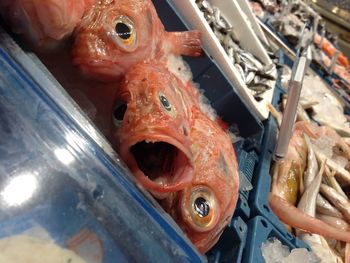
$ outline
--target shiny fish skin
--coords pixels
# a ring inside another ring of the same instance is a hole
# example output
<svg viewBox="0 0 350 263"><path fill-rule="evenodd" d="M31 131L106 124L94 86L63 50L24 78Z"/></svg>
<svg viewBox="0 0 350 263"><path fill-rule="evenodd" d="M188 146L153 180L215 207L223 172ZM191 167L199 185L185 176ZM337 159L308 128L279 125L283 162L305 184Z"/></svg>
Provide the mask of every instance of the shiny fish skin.
<svg viewBox="0 0 350 263"><path fill-rule="evenodd" d="M306 134L304 138L304 139L308 147L307 170L304 172L304 187L307 188L311 183L313 181L317 174L318 168L318 164L316 156L311 144L309 137Z"/></svg>
<svg viewBox="0 0 350 263"><path fill-rule="evenodd" d="M16 34L18 34L38 52L49 51L62 46L64 41L70 36L77 26L80 23L85 11L89 9L96 0L47 0L43 1L37 0L0 0L0 14L5 21Z"/></svg>
<svg viewBox="0 0 350 263"><path fill-rule="evenodd" d="M211 5L208 1L202 0L196 0L196 3L210 27L224 49L230 61L238 71L240 76L243 81L251 91L255 99L259 101L263 98L259 97L264 94L266 91L271 89L271 84L261 85L255 85L253 86L249 85L254 79L256 74L267 80L274 80L277 78L272 73L275 67L273 63L266 67L255 57L250 53L242 49L239 45L239 40L234 32L234 28L229 23L222 15L220 11L217 7Z"/></svg>
<svg viewBox="0 0 350 263"><path fill-rule="evenodd" d="M209 113L207 108L202 105L203 100L200 96L200 92L191 81L185 83L178 78L157 60L137 64L132 70L128 72L115 98L115 108L118 114L118 105L127 105L122 118L114 112L114 119L119 118L115 123L115 129L113 133L113 142L118 152L127 165L138 182L155 196L163 208L175 221L201 253L205 253L215 244L232 218L238 197L239 182L238 175L238 166L234 149L228 133L220 126L220 122ZM209 213L204 216L198 212L197 199L205 199L206 209Z"/></svg>
<svg viewBox="0 0 350 263"><path fill-rule="evenodd" d="M324 171L325 163L323 163L321 168L316 177L314 177L310 184L306 188L298 204L298 208L306 214L315 217L316 213L316 200L319 190L321 184L323 171ZM311 247L314 253L322 259L325 255L329 258L334 258L333 254L329 246L325 245L324 241L322 236L316 234L312 234L298 229L296 229L296 235L307 244ZM337 261L330 261L335 263Z"/></svg>
<svg viewBox="0 0 350 263"><path fill-rule="evenodd" d="M324 184L322 184L320 188L320 192L336 207L339 209L339 210L348 221L350 221L350 204L349 200L346 199L335 190L332 188Z"/></svg>
<svg viewBox="0 0 350 263"><path fill-rule="evenodd" d="M331 216L339 218L344 218L341 212L330 203L329 202L329 201L320 194L318 194L316 200L316 209L317 213Z"/></svg>
<svg viewBox="0 0 350 263"><path fill-rule="evenodd" d="M317 218L333 226L346 231L350 230L350 228L349 223L348 223L344 220L340 218L322 214L317 214Z"/></svg>
<svg viewBox="0 0 350 263"><path fill-rule="evenodd" d="M117 1L96 1L94 5L85 13L81 22L75 31L73 48L72 52L73 64L88 77L96 79L105 82L120 81L125 74L134 66L140 62L155 59L165 62L170 55L198 56L202 54L200 35L200 31L167 32L164 27L151 0L119 0ZM127 28L128 34L121 35L117 28L118 24Z"/></svg>

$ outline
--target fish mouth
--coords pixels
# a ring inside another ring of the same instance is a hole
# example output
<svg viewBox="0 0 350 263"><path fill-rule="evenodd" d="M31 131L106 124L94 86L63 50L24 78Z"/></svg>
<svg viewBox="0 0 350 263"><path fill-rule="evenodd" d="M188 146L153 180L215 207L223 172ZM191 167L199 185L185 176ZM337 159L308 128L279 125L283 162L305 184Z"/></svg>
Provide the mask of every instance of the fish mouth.
<svg viewBox="0 0 350 263"><path fill-rule="evenodd" d="M164 138L161 140L146 139L140 140L128 145L132 145L125 150L127 155L126 162L139 183L159 198L165 193L180 191L186 187L192 182L193 176L193 169L190 151L180 143L173 139L164 140Z"/></svg>

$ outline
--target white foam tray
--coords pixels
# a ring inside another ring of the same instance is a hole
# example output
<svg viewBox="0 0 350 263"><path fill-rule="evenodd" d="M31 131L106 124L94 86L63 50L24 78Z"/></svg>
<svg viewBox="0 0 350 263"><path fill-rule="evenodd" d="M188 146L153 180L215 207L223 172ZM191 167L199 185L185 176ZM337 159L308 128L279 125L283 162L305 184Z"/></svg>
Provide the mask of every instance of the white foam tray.
<svg viewBox="0 0 350 263"><path fill-rule="evenodd" d="M246 103L250 108L262 120L268 118L269 112L266 104L271 103L274 91L275 81L273 81L273 88L265 92L262 97L264 99L259 102L255 100L251 92L245 84L236 68L233 66L220 43L212 31L209 25L205 19L202 13L197 6L194 0L167 0L172 6L179 16L189 29L195 29L201 31L202 46L211 59L217 64L220 69L233 86L234 90ZM263 46L251 27L245 14L235 0L208 0L209 3L219 8L222 14L234 28L236 34L240 41L240 46L254 55L265 65L270 65L274 62L272 62Z"/></svg>
<svg viewBox="0 0 350 263"><path fill-rule="evenodd" d="M240 7L247 17L251 26L251 27L260 40L264 42L267 46L271 46L270 45L262 29L257 20L257 18L253 12L248 0L236 0Z"/></svg>

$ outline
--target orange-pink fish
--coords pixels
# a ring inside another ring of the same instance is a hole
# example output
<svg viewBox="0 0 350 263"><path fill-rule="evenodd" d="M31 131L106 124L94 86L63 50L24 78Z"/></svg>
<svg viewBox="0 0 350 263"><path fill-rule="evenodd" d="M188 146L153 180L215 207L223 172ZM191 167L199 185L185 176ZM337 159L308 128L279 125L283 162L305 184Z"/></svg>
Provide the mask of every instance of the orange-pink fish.
<svg viewBox="0 0 350 263"><path fill-rule="evenodd" d="M96 0L10 0L2 0L0 3L0 13L5 20L11 27L14 32L22 36L39 51L48 47L54 46L61 42L64 38L70 36L76 27L80 22L86 10L90 8L95 1Z"/></svg>
<svg viewBox="0 0 350 263"><path fill-rule="evenodd" d="M169 54L180 55L199 56L202 52L199 31L173 32L166 32L159 18L151 0L49 0L45 1L39 0L2 0L0 4L0 13L14 31L27 40L37 51L41 52L66 43L65 38L74 41L72 55L73 63L88 77L107 82L119 80L134 64L151 59L166 60Z"/></svg>
<svg viewBox="0 0 350 263"><path fill-rule="evenodd" d="M198 93L192 85L187 85L178 79L163 66L156 62L138 64L128 73L122 86L118 91L113 118L115 125L115 146L121 157L126 163L137 180L142 185L155 196L163 207L174 219L201 253L205 253L214 245L231 219L235 208L238 196L238 167L235 154L230 137L220 126L217 122L212 120L200 110L197 96L192 96Z"/></svg>
<svg viewBox="0 0 350 263"><path fill-rule="evenodd" d="M73 54L73 62L77 66L88 76L96 78L104 81L111 81L116 80L123 76L131 67L139 62L151 59L166 60L168 54L196 56L201 55L201 48L200 35L198 31L175 32L166 32L158 16L151 0L104 0L96 3L89 10L76 30Z"/></svg>

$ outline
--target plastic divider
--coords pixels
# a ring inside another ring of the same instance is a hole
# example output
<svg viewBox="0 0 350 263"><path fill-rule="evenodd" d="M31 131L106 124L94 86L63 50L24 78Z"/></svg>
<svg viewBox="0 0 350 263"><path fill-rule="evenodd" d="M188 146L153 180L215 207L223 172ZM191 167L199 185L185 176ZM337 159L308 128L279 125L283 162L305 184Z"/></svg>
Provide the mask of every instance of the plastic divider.
<svg viewBox="0 0 350 263"><path fill-rule="evenodd" d="M269 239L274 237L281 241L282 244L288 246L291 251L294 247L295 248L301 247L309 249L304 243L297 242L299 243L292 242L293 239L290 233L284 234L279 231L265 218L261 216L257 216L247 222L248 228L248 232L246 244L243 256L242 263L265 263L264 259L262 255L261 247L262 243Z"/></svg>

